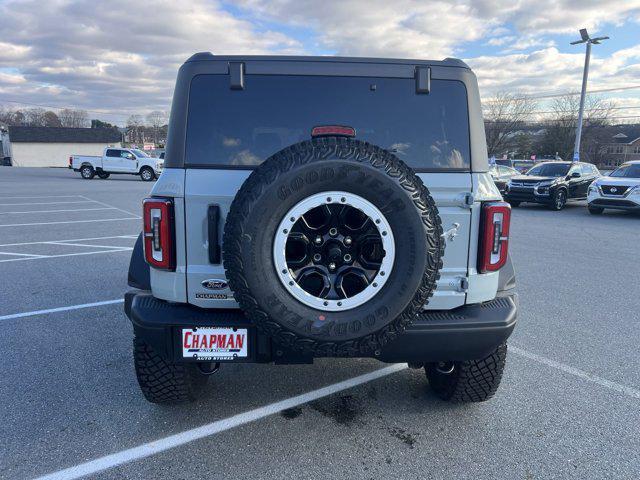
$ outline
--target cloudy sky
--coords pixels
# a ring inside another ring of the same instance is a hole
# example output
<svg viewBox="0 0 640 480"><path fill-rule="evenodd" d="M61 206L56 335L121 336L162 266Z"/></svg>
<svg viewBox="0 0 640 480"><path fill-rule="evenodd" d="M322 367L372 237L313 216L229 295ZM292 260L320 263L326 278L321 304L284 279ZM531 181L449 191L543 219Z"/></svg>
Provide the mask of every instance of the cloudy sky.
<svg viewBox="0 0 640 480"><path fill-rule="evenodd" d="M0 105L26 106L30 104L88 109L93 116L122 125L129 114L169 108L177 67L194 52L210 51L216 54L293 54L367 56L440 59L451 55L468 61L478 76L483 97L488 98L499 89L534 95L579 90L584 56L584 46L569 46L569 42L578 38L578 28L587 27L592 34L609 35L612 39L594 48L589 88L597 90L637 87L602 93L622 105L639 108L617 111L616 116L640 115L640 0L461 0L457 1L421 0L240 0L233 2L209 0L155 1L0 0Z"/></svg>

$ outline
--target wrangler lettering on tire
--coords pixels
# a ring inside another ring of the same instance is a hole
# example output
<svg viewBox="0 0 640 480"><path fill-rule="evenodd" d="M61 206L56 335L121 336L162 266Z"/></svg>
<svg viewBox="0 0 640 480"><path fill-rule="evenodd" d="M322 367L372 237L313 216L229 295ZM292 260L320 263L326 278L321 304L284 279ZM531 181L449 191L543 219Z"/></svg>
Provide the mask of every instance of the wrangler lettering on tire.
<svg viewBox="0 0 640 480"><path fill-rule="evenodd" d="M426 188L412 170L392 153L362 141L339 137L324 137L298 143L275 154L258 167L245 182L232 203L225 226L223 244L224 267L234 296L248 317L279 344L317 356L354 356L374 353L404 330L426 303L435 290L444 251L441 223L435 203Z"/></svg>

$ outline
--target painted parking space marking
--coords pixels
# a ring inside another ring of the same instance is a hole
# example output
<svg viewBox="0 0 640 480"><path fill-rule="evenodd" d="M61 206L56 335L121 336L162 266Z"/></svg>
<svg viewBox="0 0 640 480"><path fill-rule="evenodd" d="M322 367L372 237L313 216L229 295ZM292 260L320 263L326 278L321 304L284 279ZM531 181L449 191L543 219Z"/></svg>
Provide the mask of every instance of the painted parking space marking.
<svg viewBox="0 0 640 480"><path fill-rule="evenodd" d="M598 385L617 392L635 399L640 400L640 390L605 379L601 377L565 364L514 346L509 346L508 351L525 358L547 366L561 371Z"/></svg>
<svg viewBox="0 0 640 480"><path fill-rule="evenodd" d="M120 246L108 245L86 244L80 243L64 242L60 241L56 242L55 240L51 242L47 242L44 244L49 245L72 246L84 247L95 248L103 248L107 249L111 248L116 249L125 248L129 248L131 247Z"/></svg>
<svg viewBox="0 0 640 480"><path fill-rule="evenodd" d="M21 253L9 252L0 252L0 255L18 256L35 257L46 257L46 255L30 254Z"/></svg>
<svg viewBox="0 0 640 480"><path fill-rule="evenodd" d="M283 400L270 404L220 420L131 448L40 477L36 480L72 480L99 473L117 466L139 460L186 444L201 439L259 420L287 409L299 406L331 395L393 374L408 368L405 364L396 364L384 368Z"/></svg>
<svg viewBox="0 0 640 480"><path fill-rule="evenodd" d="M0 320L10 320L12 319L29 317L76 310L97 307L106 305L119 304L125 301L122 299L114 299L112 300L108 300L90 303L80 304L33 311L12 314L0 316Z"/></svg>
<svg viewBox="0 0 640 480"><path fill-rule="evenodd" d="M20 205L18 206L39 205L47 205L68 204L72 204L91 203L94 201L90 200L79 200L77 201L67 201L45 202L31 202L27 203L23 202L15 203L14 202L10 203L0 203L0 206L13 206Z"/></svg>
<svg viewBox="0 0 640 480"><path fill-rule="evenodd" d="M135 217L140 220L142 217L132 212L127 211L117 207L115 207L106 203L91 199L85 196L80 196L83 198L102 205L114 208L122 212Z"/></svg>
<svg viewBox="0 0 640 480"><path fill-rule="evenodd" d="M59 240L32 242L13 243L0 245L0 255L18 257L20 258L6 258L0 259L0 263L31 260L46 259L109 253L113 253L133 250L133 246L120 244L106 245L104 241L99 244L82 243L97 240L127 240L130 245L132 239L136 239L139 235L118 235L120 236L92 237L80 239ZM41 247L45 246L68 247L71 251L67 253L63 250L62 253L37 251L32 253L27 250L27 252L19 252L13 251L20 247ZM88 248L96 251L87 251Z"/></svg>
<svg viewBox="0 0 640 480"><path fill-rule="evenodd" d="M39 196L0 196L0 201L4 199L30 199L51 198L82 198L82 196L80 195L41 195Z"/></svg>
<svg viewBox="0 0 640 480"><path fill-rule="evenodd" d="M102 222L119 221L130 220L134 220L138 221L141 219L138 217L129 217L125 218L101 219L80 220L68 221L42 222L32 223L10 224L0 224L0 228L3 227L11 227L30 226L43 225L66 224L87 223Z"/></svg>
<svg viewBox="0 0 640 480"><path fill-rule="evenodd" d="M99 237L90 237L82 238L66 239L50 241L44 241L26 242L16 243L0 244L0 248L10 246L35 245L47 244L61 242L65 243L68 242L77 242L97 240L114 239L133 239L138 237L138 234L134 234L130 235L105 236Z"/></svg>
<svg viewBox="0 0 640 480"><path fill-rule="evenodd" d="M72 212L84 212L88 211L111 210L119 210L114 207L100 207L98 208L92 208L70 209L43 210L22 211L0 212L0 215L17 214L42 214L49 213Z"/></svg>
<svg viewBox="0 0 640 480"><path fill-rule="evenodd" d="M408 368L406 364L396 364L296 396L267 405L198 427L133 447L36 478L35 480L73 480L102 472L109 469L146 458L183 445L259 420L287 409L299 406L310 402L387 376L399 372ZM596 376L517 347L510 347L510 351L524 358L538 362L561 371L634 398L640 400L640 391Z"/></svg>
<svg viewBox="0 0 640 480"><path fill-rule="evenodd" d="M46 260L58 258L78 256L82 256L98 254L112 253L125 252L129 252L133 250L133 247L118 247L116 248L111 248L108 250L102 250L90 252L82 252L63 254L59 254L42 256L26 257L0 260L0 263L4 263L21 261L38 260Z"/></svg>
<svg viewBox="0 0 640 480"><path fill-rule="evenodd" d="M198 427L165 437L73 466L40 477L36 480L51 480L74 479L85 477L122 465L140 460L165 451L259 420L287 409L302 405L312 401L407 369L406 364L396 364L378 370L270 404ZM520 357L546 366L631 398L640 400L640 390L614 382L512 345L510 351ZM103 301L0 316L0 320L7 320L103 306L123 304L122 298Z"/></svg>

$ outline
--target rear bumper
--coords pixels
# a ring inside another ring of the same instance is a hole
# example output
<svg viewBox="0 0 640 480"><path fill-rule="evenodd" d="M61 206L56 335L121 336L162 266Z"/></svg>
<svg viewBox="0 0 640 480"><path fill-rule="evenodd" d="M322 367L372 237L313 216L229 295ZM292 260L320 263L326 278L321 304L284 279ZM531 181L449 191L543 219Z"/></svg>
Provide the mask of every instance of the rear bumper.
<svg viewBox="0 0 640 480"><path fill-rule="evenodd" d="M487 355L510 336L516 324L518 303L517 294L504 291L498 298L484 304L464 306L450 311L425 311L394 341L385 347L373 357L388 363L447 361L480 359ZM181 358L181 328L216 326L247 328L249 332L249 357L234 362L273 363L311 363L313 358L298 352L289 351L271 341L269 336L259 332L251 322L238 310L219 310L213 311L186 304L169 303L155 298L149 291L134 290L125 294L125 312L131 321L136 335L154 348L159 355L172 362L189 362L194 360Z"/></svg>

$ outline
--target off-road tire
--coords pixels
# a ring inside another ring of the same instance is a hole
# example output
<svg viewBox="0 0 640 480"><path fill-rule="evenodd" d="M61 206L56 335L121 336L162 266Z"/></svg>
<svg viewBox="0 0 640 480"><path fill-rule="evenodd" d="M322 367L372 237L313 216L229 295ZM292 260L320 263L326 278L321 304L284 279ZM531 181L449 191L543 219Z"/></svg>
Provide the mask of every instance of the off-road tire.
<svg viewBox="0 0 640 480"><path fill-rule="evenodd" d="M520 206L521 202L519 201L509 200L508 203L514 208L516 208Z"/></svg>
<svg viewBox="0 0 640 480"><path fill-rule="evenodd" d="M506 362L507 348L506 343L499 346L496 350L486 357L480 360L453 362L453 370L449 373L442 373L437 363L432 363L425 366L426 375L432 390L437 396L446 401L462 403L471 402L483 402L494 396L500 384Z"/></svg>
<svg viewBox="0 0 640 480"><path fill-rule="evenodd" d="M155 176L155 172L149 167L143 167L140 171L140 176L143 182L144 181L152 181L156 178Z"/></svg>
<svg viewBox="0 0 640 480"><path fill-rule="evenodd" d="M96 174L94 168L88 165L85 165L80 168L80 173L82 178L86 180L90 180L94 178L95 174Z"/></svg>
<svg viewBox="0 0 640 480"><path fill-rule="evenodd" d="M173 364L166 361L155 352L151 346L134 336L134 364L138 382L144 396L149 402L161 404L172 404L195 401L209 377L199 372L196 364Z"/></svg>
<svg viewBox="0 0 640 480"><path fill-rule="evenodd" d="M111 173L100 171L102 172L98 172L97 174L100 179L105 179L109 178L110 174Z"/></svg>
<svg viewBox="0 0 640 480"><path fill-rule="evenodd" d="M368 356L377 354L382 347L397 337L414 319L432 295L440 275L444 250L441 221L434 201L420 179L405 163L386 150L359 140L335 137L324 137L298 143L275 154L254 170L235 197L226 220L223 243L224 265L230 289L247 317L278 344L314 357L331 356ZM377 179L387 191L399 202L398 211L383 212L388 221L395 222L398 237L403 236L404 251L396 244L395 265L386 284L371 300L350 310L329 312L309 307L297 301L281 284L273 260L273 235L288 208L316 193L333 190L340 190L367 197L369 201L382 203L380 191L365 191L364 181L358 181L358 175L366 175L370 179ZM411 261L407 261L407 249L411 250ZM398 275L404 269L407 276Z"/></svg>
<svg viewBox="0 0 640 480"><path fill-rule="evenodd" d="M588 209L589 213L593 215L600 215L604 212L604 208L600 207L595 207L589 206Z"/></svg>

